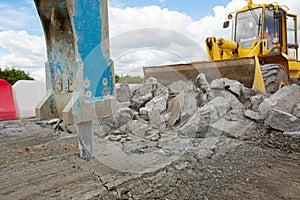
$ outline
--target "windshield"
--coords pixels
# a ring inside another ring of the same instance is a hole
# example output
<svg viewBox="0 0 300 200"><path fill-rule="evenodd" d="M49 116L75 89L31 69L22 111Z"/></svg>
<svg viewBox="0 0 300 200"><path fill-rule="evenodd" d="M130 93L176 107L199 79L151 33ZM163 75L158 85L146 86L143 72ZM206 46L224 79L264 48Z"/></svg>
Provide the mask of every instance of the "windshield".
<svg viewBox="0 0 300 200"><path fill-rule="evenodd" d="M262 19L261 20L262 12L262 8L257 8L238 13L236 19L236 26L235 41L245 48L251 47L252 42L259 39L261 35L261 31Z"/></svg>

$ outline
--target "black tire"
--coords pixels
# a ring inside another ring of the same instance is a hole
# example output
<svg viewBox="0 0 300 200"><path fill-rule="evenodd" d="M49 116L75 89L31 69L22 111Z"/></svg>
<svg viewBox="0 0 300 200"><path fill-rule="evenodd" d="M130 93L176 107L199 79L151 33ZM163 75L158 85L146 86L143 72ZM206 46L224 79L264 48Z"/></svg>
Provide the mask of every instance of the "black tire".
<svg viewBox="0 0 300 200"><path fill-rule="evenodd" d="M261 69L265 86L266 92L272 94L273 94L283 87L287 85L288 85L288 79L284 69L281 65L277 64L269 64L261 66Z"/></svg>

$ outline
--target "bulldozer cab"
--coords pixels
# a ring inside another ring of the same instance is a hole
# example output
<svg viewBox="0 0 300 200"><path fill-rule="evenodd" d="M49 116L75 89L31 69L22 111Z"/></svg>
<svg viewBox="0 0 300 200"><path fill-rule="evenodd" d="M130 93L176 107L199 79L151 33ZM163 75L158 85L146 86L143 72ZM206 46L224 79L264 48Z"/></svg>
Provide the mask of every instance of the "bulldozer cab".
<svg viewBox="0 0 300 200"><path fill-rule="evenodd" d="M264 41L264 48L261 48L260 55L279 54L283 53L287 55L289 60L298 61L298 50L297 27L297 16L292 14L288 14L283 8L277 5L269 4L262 4L260 5L252 5L242 9L236 12L233 26L233 40L237 43L243 48L253 48L253 42L260 40ZM226 24L225 28L228 27L228 22L224 24ZM232 18L231 13L229 18Z"/></svg>
<svg viewBox="0 0 300 200"><path fill-rule="evenodd" d="M252 9L243 11L237 13L236 18L235 24L234 41L239 44L244 48L251 48L253 42L260 39L262 30L262 8L254 8L256 9Z"/></svg>

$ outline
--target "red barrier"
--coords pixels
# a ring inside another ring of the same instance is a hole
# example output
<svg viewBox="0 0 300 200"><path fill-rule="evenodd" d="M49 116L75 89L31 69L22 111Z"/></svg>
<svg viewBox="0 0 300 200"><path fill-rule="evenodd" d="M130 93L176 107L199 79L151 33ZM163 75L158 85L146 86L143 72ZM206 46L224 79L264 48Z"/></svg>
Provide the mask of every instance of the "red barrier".
<svg viewBox="0 0 300 200"><path fill-rule="evenodd" d="M16 119L16 112L14 104L14 100L12 90L12 86L6 80L0 79L0 120L11 120Z"/></svg>

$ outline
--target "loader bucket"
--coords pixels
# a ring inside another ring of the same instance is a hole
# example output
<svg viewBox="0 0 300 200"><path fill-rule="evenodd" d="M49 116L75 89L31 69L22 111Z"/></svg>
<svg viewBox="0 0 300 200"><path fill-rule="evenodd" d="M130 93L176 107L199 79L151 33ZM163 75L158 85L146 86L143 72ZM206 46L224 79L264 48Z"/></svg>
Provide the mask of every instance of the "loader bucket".
<svg viewBox="0 0 300 200"><path fill-rule="evenodd" d="M205 61L195 62L184 64L180 64L161 66L143 67L144 72L144 76L145 80L150 77L156 78L160 83L164 85L168 85L178 80L186 80L184 81L192 80L194 83L198 74L202 73L206 74L207 80L210 82L215 79L220 78L227 78L231 79L236 80L242 83L247 87L252 88L255 78L256 64L255 57L248 58L242 58L225 60L215 61Z"/></svg>

